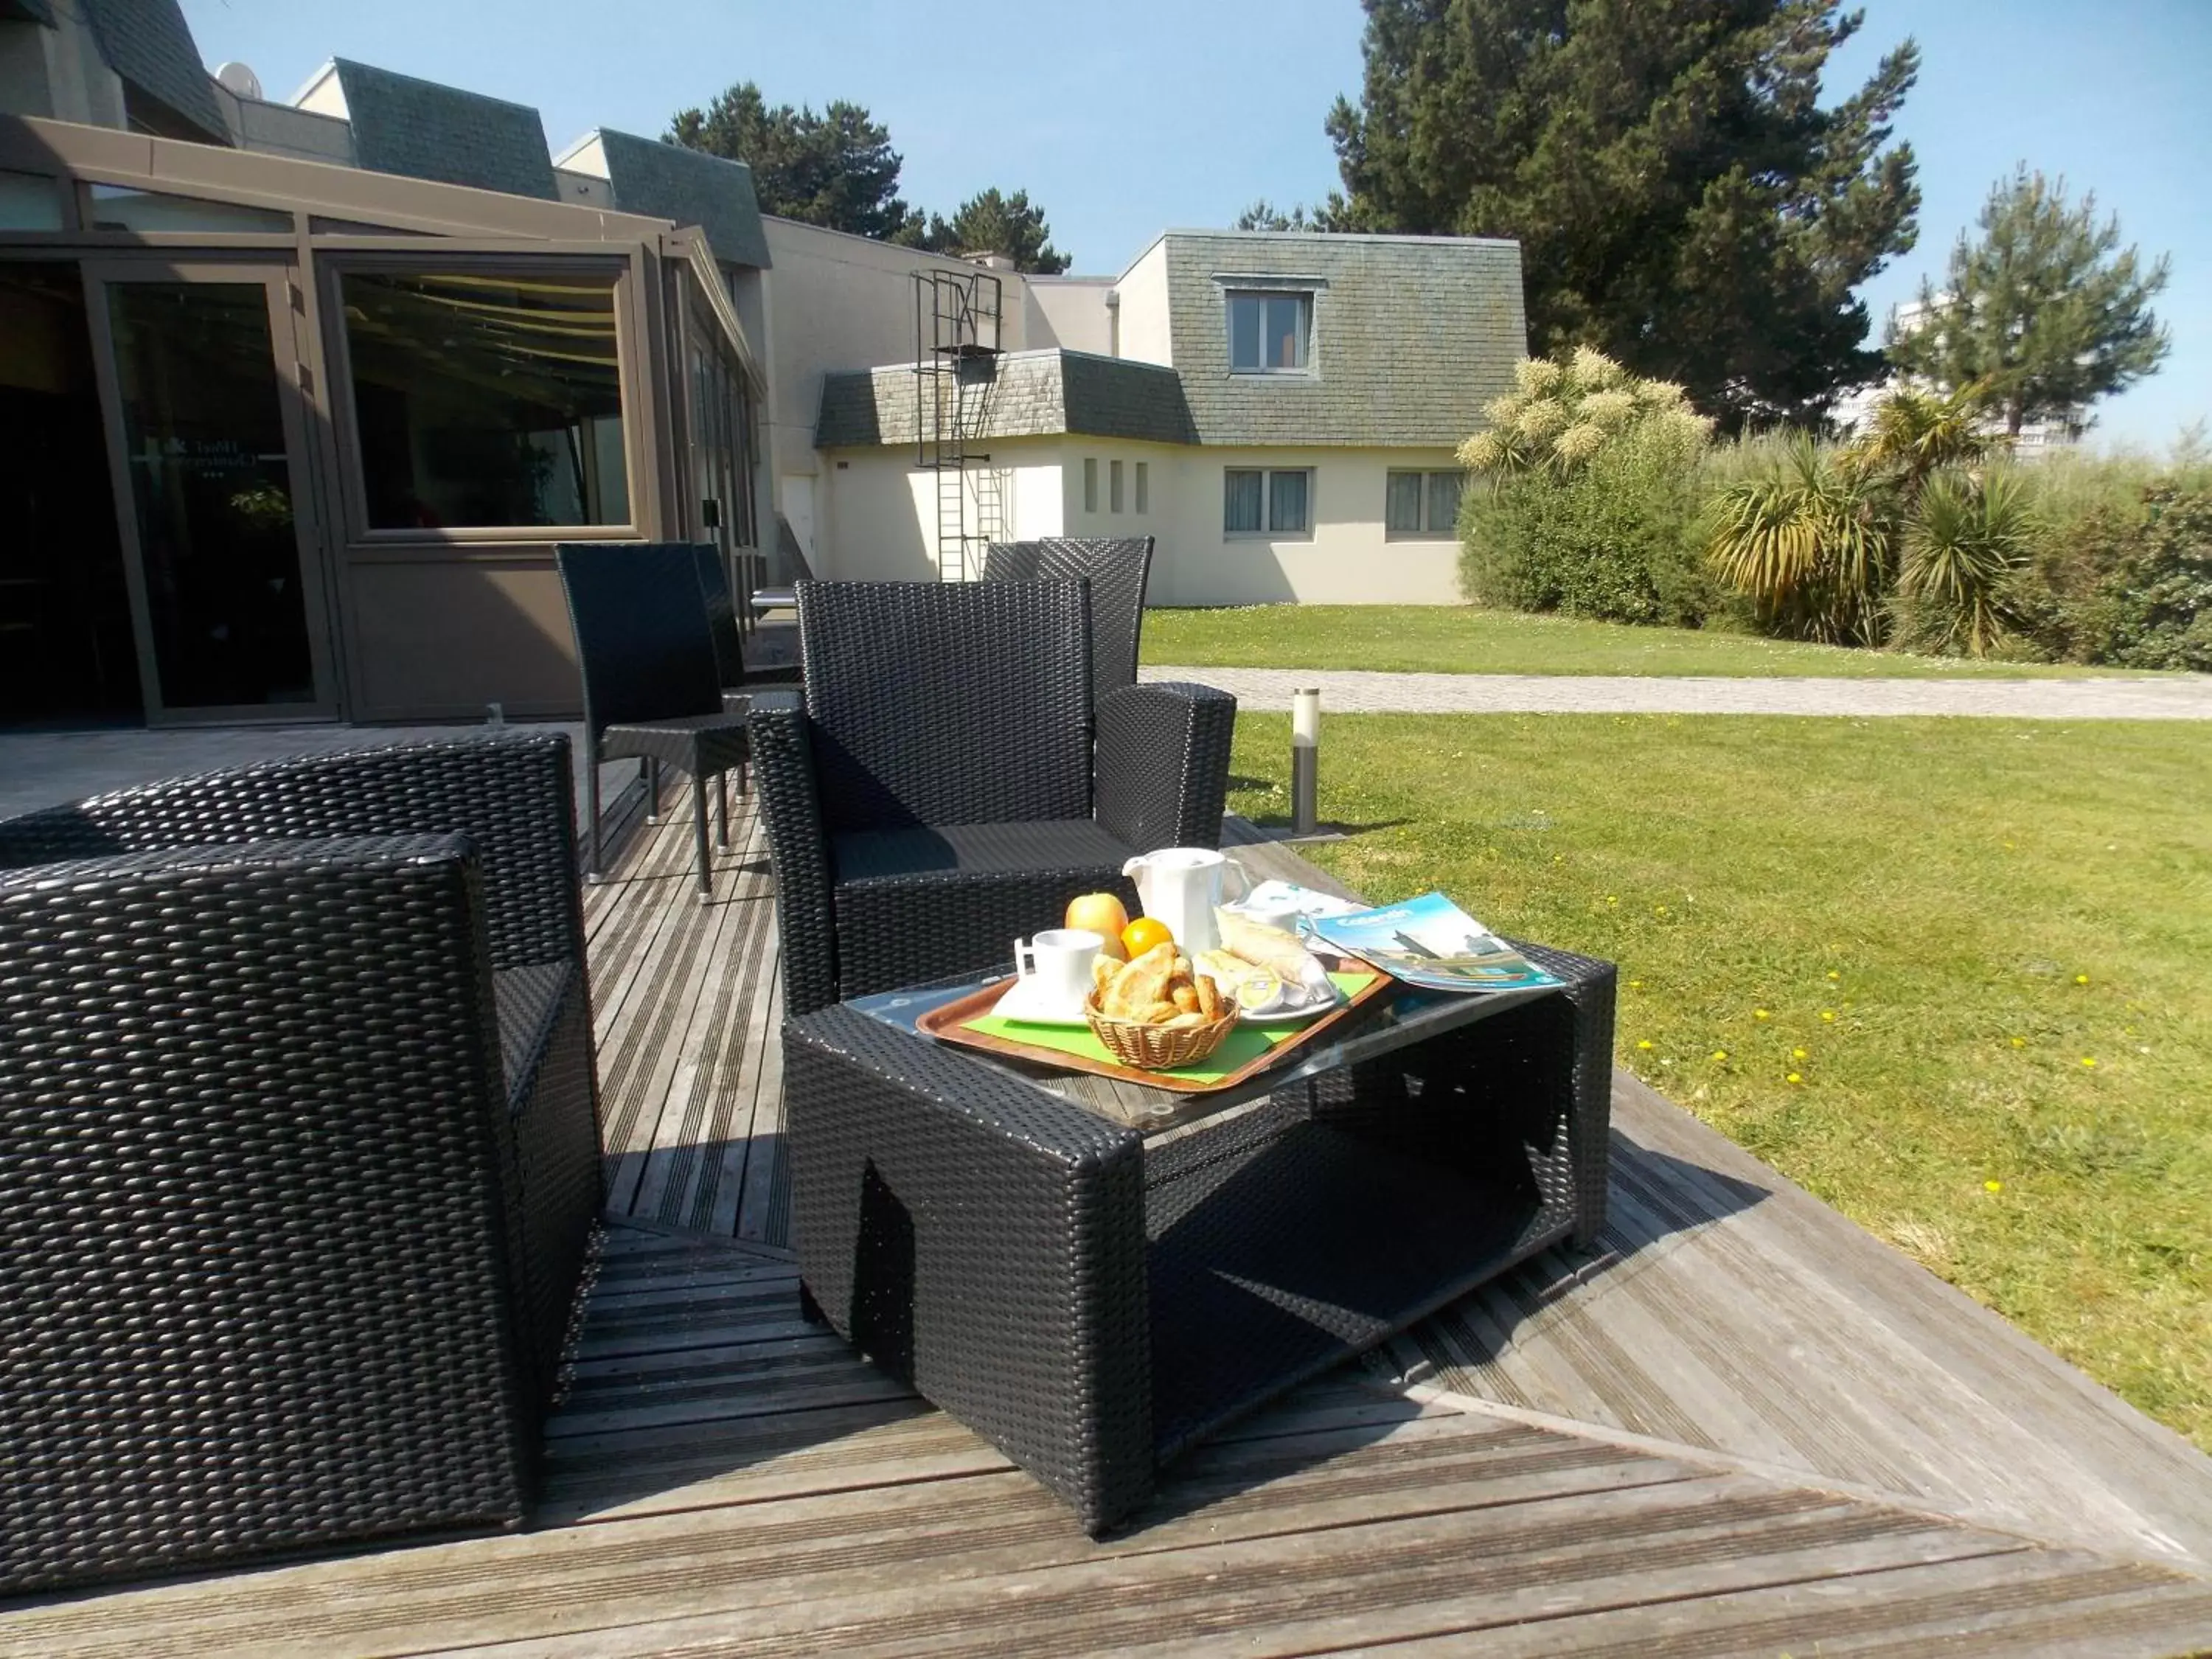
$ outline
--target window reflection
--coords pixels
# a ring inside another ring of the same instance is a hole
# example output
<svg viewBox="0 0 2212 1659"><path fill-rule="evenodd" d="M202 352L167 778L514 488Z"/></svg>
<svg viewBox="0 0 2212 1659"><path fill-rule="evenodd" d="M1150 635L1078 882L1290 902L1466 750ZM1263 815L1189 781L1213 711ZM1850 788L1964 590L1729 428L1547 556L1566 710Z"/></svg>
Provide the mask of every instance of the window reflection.
<svg viewBox="0 0 2212 1659"><path fill-rule="evenodd" d="M378 529L624 525L629 519L612 276L527 276L347 272L341 280L369 525Z"/></svg>

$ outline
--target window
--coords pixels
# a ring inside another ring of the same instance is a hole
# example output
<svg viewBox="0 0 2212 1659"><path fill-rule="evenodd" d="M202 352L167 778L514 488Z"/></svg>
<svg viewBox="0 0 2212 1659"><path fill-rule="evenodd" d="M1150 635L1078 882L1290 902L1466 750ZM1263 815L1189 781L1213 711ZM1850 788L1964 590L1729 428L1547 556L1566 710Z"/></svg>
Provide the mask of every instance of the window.
<svg viewBox="0 0 2212 1659"><path fill-rule="evenodd" d="M1134 463L1134 508L1137 514L1143 514L1149 513L1148 464L1142 461Z"/></svg>
<svg viewBox="0 0 2212 1659"><path fill-rule="evenodd" d="M0 231L51 231L63 229L62 199L54 178L0 169Z"/></svg>
<svg viewBox="0 0 2212 1659"><path fill-rule="evenodd" d="M1231 291L1226 295L1231 371L1244 374L1303 374L1308 369L1312 295L1303 292L1260 292Z"/></svg>
<svg viewBox="0 0 2212 1659"><path fill-rule="evenodd" d="M1097 458L1085 458L1084 461L1084 511L1095 514L1098 509L1098 471Z"/></svg>
<svg viewBox="0 0 2212 1659"><path fill-rule="evenodd" d="M341 283L368 523L373 529L623 525L630 521L612 274L565 273L539 276L453 272L415 274L344 273Z"/></svg>
<svg viewBox="0 0 2212 1659"><path fill-rule="evenodd" d="M1231 535L1307 536L1311 532L1312 472L1308 469L1262 471L1255 469L1224 469L1224 534Z"/></svg>
<svg viewBox="0 0 2212 1659"><path fill-rule="evenodd" d="M1385 535L1398 538L1450 538L1454 533L1465 475L1456 471L1426 472L1394 471L1387 476Z"/></svg>
<svg viewBox="0 0 2212 1659"><path fill-rule="evenodd" d="M141 232L191 232L292 234L295 226L290 212L94 182L83 187L82 222L89 229Z"/></svg>
<svg viewBox="0 0 2212 1659"><path fill-rule="evenodd" d="M1124 467L1121 459L1115 459L1109 460L1109 508L1112 513L1120 514L1124 510Z"/></svg>

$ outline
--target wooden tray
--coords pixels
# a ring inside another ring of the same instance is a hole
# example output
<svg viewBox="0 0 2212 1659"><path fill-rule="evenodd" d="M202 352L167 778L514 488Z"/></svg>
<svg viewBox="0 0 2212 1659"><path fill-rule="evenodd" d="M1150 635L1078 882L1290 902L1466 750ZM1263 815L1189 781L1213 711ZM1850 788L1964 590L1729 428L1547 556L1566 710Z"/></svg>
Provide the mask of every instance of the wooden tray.
<svg viewBox="0 0 2212 1659"><path fill-rule="evenodd" d="M1216 1079L1204 1080L1127 1066L1110 1059L1101 1060L965 1029L963 1022L988 1014L1015 981L1011 975L919 1017L915 1029L938 1040L1063 1070L1085 1073L1167 1091L1195 1094L1231 1087L1273 1066L1389 989L1394 982L1388 975L1370 969L1373 977L1334 1011L1316 1018L1236 1069ZM1364 965L1346 963L1334 971L1360 971Z"/></svg>

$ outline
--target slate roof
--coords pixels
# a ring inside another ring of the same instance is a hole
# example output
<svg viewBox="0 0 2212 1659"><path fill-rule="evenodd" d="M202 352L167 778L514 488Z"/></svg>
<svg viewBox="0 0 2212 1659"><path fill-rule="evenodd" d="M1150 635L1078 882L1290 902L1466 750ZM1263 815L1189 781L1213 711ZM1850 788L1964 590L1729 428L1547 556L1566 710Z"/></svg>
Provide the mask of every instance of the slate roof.
<svg viewBox="0 0 2212 1659"><path fill-rule="evenodd" d="M85 0L84 11L103 58L124 82L155 100L216 143L228 143L229 137L195 43L176 0ZM35 9L49 14L40 21L52 24L50 9L40 3Z"/></svg>
<svg viewBox="0 0 2212 1659"><path fill-rule="evenodd" d="M49 27L57 27L57 21L48 0L0 0L0 17L13 17L41 24Z"/></svg>
<svg viewBox="0 0 2212 1659"><path fill-rule="evenodd" d="M1481 406L1511 388L1513 364L1528 350L1519 244L1511 240L1465 238L1171 231L1165 234L1172 358L1201 443L1247 445L1452 446L1481 427ZM1224 296L1240 276L1267 279L1314 278L1310 376L1232 374L1229 368Z"/></svg>
<svg viewBox="0 0 2212 1659"><path fill-rule="evenodd" d="M334 61L352 128L356 164L368 170L550 200L559 199L542 123L536 109L347 60Z"/></svg>
<svg viewBox="0 0 2212 1659"><path fill-rule="evenodd" d="M613 204L617 210L701 227L716 258L726 262L766 270L771 264L750 169L744 163L616 131L601 129L599 134L608 171Z"/></svg>
<svg viewBox="0 0 2212 1659"><path fill-rule="evenodd" d="M981 439L1072 434L1170 443L1194 443L1195 435L1176 371L1162 366L1053 348L976 361L969 369L991 380ZM825 374L814 440L819 448L897 445L916 441L919 401L915 368L901 364Z"/></svg>

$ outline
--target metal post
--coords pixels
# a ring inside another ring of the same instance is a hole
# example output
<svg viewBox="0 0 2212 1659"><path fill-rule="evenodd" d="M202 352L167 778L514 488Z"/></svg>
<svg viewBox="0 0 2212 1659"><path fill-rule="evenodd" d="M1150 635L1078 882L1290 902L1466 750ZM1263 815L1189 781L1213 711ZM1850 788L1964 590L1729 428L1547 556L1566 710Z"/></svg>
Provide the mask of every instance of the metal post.
<svg viewBox="0 0 2212 1659"><path fill-rule="evenodd" d="M1317 758L1322 695L1317 688L1294 691L1291 712L1291 809L1294 834L1302 836L1314 836L1317 828Z"/></svg>

